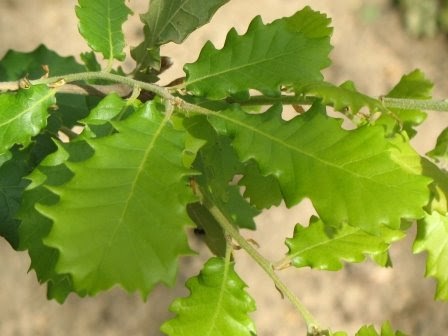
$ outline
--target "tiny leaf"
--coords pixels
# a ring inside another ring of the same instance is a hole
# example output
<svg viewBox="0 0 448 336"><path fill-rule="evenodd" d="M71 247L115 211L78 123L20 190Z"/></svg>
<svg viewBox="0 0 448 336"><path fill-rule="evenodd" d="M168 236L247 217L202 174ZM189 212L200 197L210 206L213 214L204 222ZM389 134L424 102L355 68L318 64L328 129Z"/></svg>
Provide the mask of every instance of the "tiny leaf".
<svg viewBox="0 0 448 336"><path fill-rule="evenodd" d="M189 279L186 284L191 293L189 297L175 300L169 310L176 313L176 317L162 325L161 330L166 334L172 336L182 335L187 336L208 335L225 336L229 335L236 336L250 336L255 334L255 326L247 314L255 310L255 302L245 291L246 286L234 270L234 264L226 262L221 258L212 258L206 263L198 276Z"/></svg>
<svg viewBox="0 0 448 336"><path fill-rule="evenodd" d="M395 332L392 328L390 324L390 322L386 322L382 325L381 329L381 333L378 333L372 325L363 327L357 332L355 336L405 336L407 335L401 332L402 331L397 331Z"/></svg>
<svg viewBox="0 0 448 336"><path fill-rule="evenodd" d="M86 40L92 50L102 53L104 57L109 60L115 59L120 60L124 60L125 54L123 50L125 45L124 36L122 29L122 25L126 20L128 15L132 13L130 9L125 4L125 0L97 0L93 1L87 0L79 0L76 10L76 14L79 19L79 30L81 34Z"/></svg>
<svg viewBox="0 0 448 336"><path fill-rule="evenodd" d="M321 70L330 64L328 57L331 48L329 40L332 30L328 26L330 20L324 15L307 7L291 17L280 19L266 25L262 22L260 17L255 18L244 35L238 35L235 30L231 30L228 35L224 47L219 51L209 42L204 46L196 62L185 66L187 89L197 96L206 96L211 99L220 99L251 89L255 89L267 94L279 94L281 85L298 85L305 82L322 80Z"/></svg>

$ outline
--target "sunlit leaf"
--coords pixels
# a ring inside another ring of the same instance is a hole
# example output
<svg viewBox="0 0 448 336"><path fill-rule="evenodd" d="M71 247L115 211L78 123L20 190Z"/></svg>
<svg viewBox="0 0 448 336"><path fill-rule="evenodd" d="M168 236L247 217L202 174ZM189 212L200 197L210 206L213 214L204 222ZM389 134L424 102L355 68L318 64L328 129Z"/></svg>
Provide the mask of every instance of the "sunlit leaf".
<svg viewBox="0 0 448 336"><path fill-rule="evenodd" d="M443 300L448 300L448 224L448 217L440 214L436 211L431 214L426 216L423 220L419 221L417 235L413 248L414 253L428 252L426 267L426 276L434 277L437 280L436 299Z"/></svg>
<svg viewBox="0 0 448 336"><path fill-rule="evenodd" d="M311 218L308 228L299 224L295 226L293 237L286 240L286 244L289 250L285 261L296 267L303 267L307 266L317 269L337 271L343 267L343 262L361 262L365 260L366 255L374 256L386 252L389 248L391 242L401 239L405 234L401 231L393 231L382 227L382 234L378 236L374 236L365 232L358 228L345 224L337 230L324 224L318 217Z"/></svg>
<svg viewBox="0 0 448 336"><path fill-rule="evenodd" d="M316 104L308 112L289 121L281 120L280 107L274 107L262 114L250 115L236 107L222 112L212 114L209 118L219 132L234 138L233 144L243 162L253 159L257 161L262 175L273 175L278 179L286 205L291 206L296 204L306 197L310 198L319 216L325 223L336 227L345 222L371 233L379 233L379 228L382 224L398 230L402 218L420 218L424 216L423 207L427 204L429 197L428 185L429 180L414 173L411 169L419 165L420 157L414 151L412 158L408 152L403 163L399 153L410 146L403 138L400 145L386 140L383 127L367 126L350 131L342 129L338 120L326 117L323 106Z"/></svg>
<svg viewBox="0 0 448 336"><path fill-rule="evenodd" d="M102 53L104 57L109 60L115 59L120 60L124 60L125 54L123 50L125 45L122 27L123 23L127 20L128 15L132 13L126 5L124 0L97 0L93 1L87 0L79 0L76 9L76 14L79 19L79 30L81 34L86 40L89 45L94 51Z"/></svg>
<svg viewBox="0 0 448 336"><path fill-rule="evenodd" d="M56 269L58 273L71 275L75 291L91 295L119 284L128 291L140 291L145 298L156 283L172 284L175 279L178 257L191 252L188 246L184 229L189 222L185 206L194 200L186 177L193 173L182 165L182 155L185 132L174 128L169 119L164 118L159 105L150 101L124 121L112 122L118 133L97 139L85 139L95 153L85 161L65 163L75 176L63 186L47 187L61 199L53 206L37 205L38 210L53 221L51 231L44 244L59 250L60 254Z"/></svg>
<svg viewBox="0 0 448 336"><path fill-rule="evenodd" d="M355 336L405 336L407 335L401 332L402 331L397 331L395 332L392 328L389 322L385 322L381 328L381 332L379 334L375 329L375 327L371 325L362 327L356 334Z"/></svg>
<svg viewBox="0 0 448 336"><path fill-rule="evenodd" d="M288 18L283 18L268 24L264 24L259 17L255 18L244 35L238 35L235 30L231 30L227 36L224 47L218 51L209 41L203 48L197 61L184 67L187 74L187 89L195 95L204 96L213 99L221 99L249 89L255 89L267 94L280 94L280 85L297 85L312 81L318 81L322 79L321 70L329 65L328 53L331 49L330 40L332 29L328 27L330 20L324 15L307 7Z"/></svg>
<svg viewBox="0 0 448 336"><path fill-rule="evenodd" d="M221 258L212 258L206 263L198 276L189 279L186 284L191 293L189 297L177 299L172 303L170 310L178 315L174 318L166 322L161 328L164 333L171 336L181 335L186 336L208 335L223 336L251 336L255 334L255 327L248 314L256 309L254 301L245 291L246 286L234 270L234 263L227 263Z"/></svg>

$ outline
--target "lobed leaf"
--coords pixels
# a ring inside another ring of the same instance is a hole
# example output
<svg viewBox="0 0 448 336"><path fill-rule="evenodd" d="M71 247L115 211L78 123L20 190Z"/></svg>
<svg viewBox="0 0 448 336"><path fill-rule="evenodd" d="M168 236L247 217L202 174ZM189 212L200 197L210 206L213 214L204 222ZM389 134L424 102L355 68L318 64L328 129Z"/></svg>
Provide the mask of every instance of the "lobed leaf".
<svg viewBox="0 0 448 336"><path fill-rule="evenodd" d="M24 178L30 171L30 164L28 158L28 153L24 151L14 150L11 159L1 166L0 167L0 236L3 236L10 244L13 248L17 249L19 244L19 238L18 229L20 222L16 217L17 212L19 209L24 190L28 183Z"/></svg>
<svg viewBox="0 0 448 336"><path fill-rule="evenodd" d="M380 334L375 330L374 326L365 326L360 329L356 334L355 336L405 336L407 335L400 331L394 331L391 326L389 322L386 322L382 325Z"/></svg>
<svg viewBox="0 0 448 336"><path fill-rule="evenodd" d="M380 101L365 95L359 92L352 81L347 81L339 86L337 86L327 82L318 82L308 83L298 87L294 88L296 94L321 98L324 105L332 106L337 111L344 111L348 110L349 113L354 114L358 113L363 107L367 107L372 115L375 112L384 111L384 108Z"/></svg>
<svg viewBox="0 0 448 336"><path fill-rule="evenodd" d="M310 198L317 212L325 223L337 227L345 222L371 233L379 233L379 226L385 225L397 230L400 226L401 218L420 218L424 216L423 208L428 202L429 192L427 187L429 180L414 173L409 167L420 167L420 157L412 151L404 138L398 143L392 143L385 138L384 129L380 126L366 126L350 131L341 129L340 121L325 116L323 105L315 104L308 112L289 121L281 120L281 106L276 106L264 113L256 115L246 114L237 107L217 113L210 114L209 119L220 133L230 136L242 162L246 162L252 159L256 160L263 175L272 175L277 178L287 206L295 205L306 197ZM404 151L408 154L403 159L398 153Z"/></svg>
<svg viewBox="0 0 448 336"><path fill-rule="evenodd" d="M423 73L417 69L402 77L399 82L386 96L392 98L415 99L431 99L433 83L427 79ZM415 127L421 124L427 118L427 113L421 110L391 108L390 109L401 122L400 128L403 128L407 132L410 137L414 136L416 133ZM397 121L389 115L383 115L379 122L384 124L390 128L393 128Z"/></svg>
<svg viewBox="0 0 448 336"><path fill-rule="evenodd" d="M328 54L331 49L330 40L332 29L328 27L330 20L324 15L306 7L289 18L280 19L266 25L262 22L260 17L255 18L244 35L238 35L235 30L231 30L227 36L224 47L219 51L209 42L202 49L198 59L195 63L187 64L184 68L187 75L186 85L188 90L198 96L205 96L211 99L220 99L252 89L256 89L266 94L279 94L281 85L297 85L308 82L322 80L321 70L330 64Z"/></svg>
<svg viewBox="0 0 448 336"><path fill-rule="evenodd" d="M236 336L248 336L255 335L255 326L247 314L255 310L254 300L244 290L246 286L234 270L234 264L215 257L207 261L199 275L188 280L186 284L191 293L189 297L176 299L170 307L170 311L177 314L176 317L164 323L160 329L167 335L180 335L187 336L208 335L225 336L229 335Z"/></svg>
<svg viewBox="0 0 448 336"><path fill-rule="evenodd" d="M102 53L104 57L109 60L116 59L121 61L125 59L125 54L123 50L125 45L124 36L122 29L122 25L127 19L128 15L132 13L130 9L125 4L125 0L98 0L94 1L86 0L79 0L76 9L76 14L79 20L79 30L81 34L85 39L92 50Z"/></svg>
<svg viewBox="0 0 448 336"><path fill-rule="evenodd" d="M437 139L436 145L435 145L434 149L427 153L427 155L439 163L446 164L448 161L448 128L445 128L440 134Z"/></svg>
<svg viewBox="0 0 448 336"><path fill-rule="evenodd" d="M181 43L189 34L201 26L209 22L214 13L229 0L209 0L205 2L200 0L154 0L150 2L150 7L148 12L140 16L144 25L144 41L138 46L131 50L131 54L137 63L139 73L145 72L149 73L148 68L159 70L160 64L160 46L169 42Z"/></svg>
<svg viewBox="0 0 448 336"><path fill-rule="evenodd" d="M365 232L360 229L344 223L338 230L328 226L317 217L310 218L309 227L304 227L299 224L295 226L293 237L286 240L286 244L289 249L286 260L292 265L296 267L303 267L308 266L315 269L337 271L343 267L343 261L348 262L360 262L364 261L366 255L380 255L388 251L391 242L401 239L404 235L403 231L398 231L382 228L382 234L375 236Z"/></svg>
<svg viewBox="0 0 448 336"><path fill-rule="evenodd" d="M27 89L22 89L16 92L4 93L0 94L0 154L3 155L13 146L17 144L27 147L31 142L31 138L39 133L47 124L48 111L49 107L55 103L55 90L49 88L45 85L35 85Z"/></svg>
<svg viewBox="0 0 448 336"><path fill-rule="evenodd" d="M185 176L194 173L182 165L182 155L185 132L174 128L168 119L161 112L162 107L154 102L149 102L125 120L111 123L119 133L96 139L85 139L93 151L93 156L84 161L64 163L75 176L62 186L47 186L60 200L56 205L38 205L37 209L45 216L53 221L51 232L45 240L45 244L58 250L60 254L56 269L58 273L71 275L76 292L91 295L119 284L128 291L139 290L145 298L156 283L172 284L175 279L178 257L190 252L184 231L185 226L189 221L186 211L186 205L194 200Z"/></svg>
<svg viewBox="0 0 448 336"><path fill-rule="evenodd" d="M420 253L426 251L428 254L426 265L426 276L434 277L437 280L436 299L443 300L448 300L448 270L446 266L448 263L448 217L437 212L433 212L432 214L428 214L424 219L419 221L418 224L417 236L414 243L413 250L414 253Z"/></svg>

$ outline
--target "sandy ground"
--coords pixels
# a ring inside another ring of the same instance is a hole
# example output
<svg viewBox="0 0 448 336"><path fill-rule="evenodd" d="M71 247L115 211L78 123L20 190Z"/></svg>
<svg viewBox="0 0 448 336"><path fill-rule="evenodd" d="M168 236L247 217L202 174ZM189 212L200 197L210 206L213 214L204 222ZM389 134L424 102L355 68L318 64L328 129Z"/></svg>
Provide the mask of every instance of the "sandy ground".
<svg viewBox="0 0 448 336"><path fill-rule="evenodd" d="M325 73L328 79L337 83L350 79L355 81L360 90L372 95L382 95L405 73L419 67L436 83L435 97L448 98L448 43L442 35L430 40L415 40L403 33L397 13L392 10L387 0L304 1L294 0L232 0L218 12L211 24L197 31L182 45L167 45L163 51L174 58L176 64L167 75L170 79L181 74L182 63L194 61L202 44L209 39L222 46L226 32L233 26L243 33L252 17L259 14L267 22L279 17L290 15L307 4L329 14L335 27L332 57L334 66ZM335 330L345 330L353 334L360 325L368 323L380 324L389 318L395 327L402 329L412 335L443 336L448 327L448 305L433 301L434 281L423 279L424 267L424 256L412 257L410 250L413 234L410 238L392 249L394 269L380 269L371 263L347 266L342 272L333 273L291 269L282 272L281 276L323 324ZM13 252L5 241L0 240L0 251L3 270L0 276L0 336L77 335L161 335L157 328L169 315L167 307L175 296L187 294L181 285L185 279L197 273L200 266L197 261L187 258L182 261L179 283L175 289L157 288L147 302L116 289L93 298L80 299L72 295L63 306L45 299L45 288L38 285L33 272L27 274L29 262L26 253ZM73 0L0 0L0 57L9 49L31 51L41 42L63 55L74 55L88 49L77 32ZM305 335L305 325L287 301L282 300L270 281L242 252L237 252L238 272L250 286L249 291L257 302L257 311L253 316L261 336L276 336ZM258 218L259 232L244 234L257 240L261 244L260 252L276 261L286 249L283 244L284 238L291 235L294 224L298 222L306 223L313 210L305 201L301 206L291 209L277 208L269 211ZM442 114L434 114L415 141L417 148L423 153L431 148L439 131L448 125L448 119ZM136 45L140 37L140 28L136 17L124 27L130 37L129 44ZM130 5L139 14L146 9L148 1L130 0Z"/></svg>

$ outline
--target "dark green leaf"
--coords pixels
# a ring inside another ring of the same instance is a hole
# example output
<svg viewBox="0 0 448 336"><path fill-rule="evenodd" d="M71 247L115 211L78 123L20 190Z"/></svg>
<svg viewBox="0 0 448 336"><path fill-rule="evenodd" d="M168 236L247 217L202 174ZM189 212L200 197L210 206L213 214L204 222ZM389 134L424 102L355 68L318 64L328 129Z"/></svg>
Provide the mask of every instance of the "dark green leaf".
<svg viewBox="0 0 448 336"><path fill-rule="evenodd" d="M278 206L282 200L282 195L277 179L272 175L264 176L261 174L257 164L255 161L250 161L245 165L243 178L239 181L239 185L245 186L244 197L245 197L250 199L250 203L259 209L269 208L272 206Z"/></svg>
<svg viewBox="0 0 448 336"><path fill-rule="evenodd" d="M332 29L328 27L330 20L324 15L307 7L291 17L280 19L266 25L261 21L260 17L254 18L245 35L238 35L235 30L231 30L228 35L224 47L219 51L209 42L203 47L197 62L185 65L185 71L187 75L187 87L194 95L203 96L213 99L221 99L249 89L255 89L267 94L279 94L281 85L298 85L312 81L318 81L322 79L321 70L330 64L328 56L331 49L330 40Z"/></svg>
<svg viewBox="0 0 448 336"><path fill-rule="evenodd" d="M125 4L125 0L79 0L76 9L76 14L79 19L79 30L81 34L85 39L92 50L102 53L105 59L111 60L113 59L124 60L125 54L123 50L125 46L124 35L122 29L122 25L127 19L128 15L132 13L130 9Z"/></svg>
<svg viewBox="0 0 448 336"><path fill-rule="evenodd" d="M393 144L385 138L384 129L380 126L366 126L350 131L342 129L338 120L327 117L323 106L316 104L308 112L289 121L282 120L280 106L274 107L262 114L250 115L235 107L226 111L211 114L209 118L218 131L234 138L233 144L243 162L253 159L257 161L262 175L274 175L278 180L287 206L295 205L306 197L310 198L319 215L325 223L337 227L345 222L371 233L378 233L381 224L396 229L400 227L401 218L420 218L424 216L423 208L428 202L429 192L427 187L429 180L418 175L415 170L420 168L420 157L412 151L405 138L400 138ZM399 154L406 151L406 156Z"/></svg>
<svg viewBox="0 0 448 336"><path fill-rule="evenodd" d="M222 258L212 258L206 263L198 276L189 279L186 284L191 293L189 297L175 300L169 309L178 315L161 326L161 330L166 334L172 336L182 335L187 336L209 335L224 336L230 335L235 336L251 336L256 334L254 325L248 314L255 310L255 302L245 291L246 286L234 270L234 263L226 263Z"/></svg>
<svg viewBox="0 0 448 336"><path fill-rule="evenodd" d="M220 225L216 220L204 206L197 202L187 205L187 210L190 217L196 224L199 230L204 230L204 240L207 245L211 251L213 253L217 256L224 257L226 250L226 241L223 230Z"/></svg>
<svg viewBox="0 0 448 336"><path fill-rule="evenodd" d="M12 158L0 167L0 235L4 237L11 245L13 248L17 249L19 243L18 228L20 221L16 218L16 214L19 208L24 190L28 183L24 178L30 171L29 157L29 153L24 151L14 150Z"/></svg>

